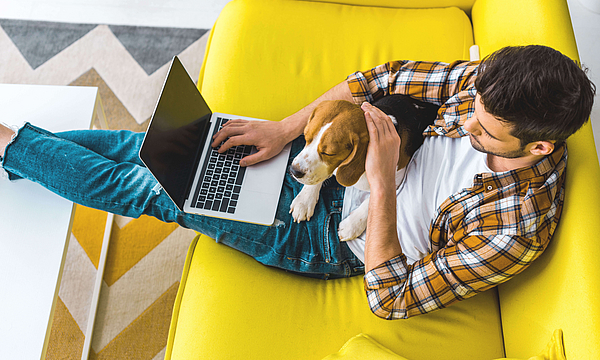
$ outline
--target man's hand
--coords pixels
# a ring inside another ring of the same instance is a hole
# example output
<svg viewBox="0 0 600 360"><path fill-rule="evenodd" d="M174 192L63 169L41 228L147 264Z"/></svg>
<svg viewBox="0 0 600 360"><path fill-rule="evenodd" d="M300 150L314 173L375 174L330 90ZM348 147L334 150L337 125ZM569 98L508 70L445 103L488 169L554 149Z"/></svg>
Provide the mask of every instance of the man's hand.
<svg viewBox="0 0 600 360"><path fill-rule="evenodd" d="M217 147L221 142L225 141L224 145L220 148L219 152L223 152L234 146L243 145L252 145L259 149L257 153L247 156L240 161L240 166L249 166L269 159L275 156L281 152L287 143L291 142L302 134L310 116L317 105L324 100L345 100L352 101L352 95L346 81L342 81L311 103L294 114L287 117L279 122L267 121L258 121L234 120L228 121L224 127L214 136L212 146Z"/></svg>
<svg viewBox="0 0 600 360"><path fill-rule="evenodd" d="M240 166L249 166L269 159L280 153L289 141L285 135L285 126L281 122L269 121L250 121L237 119L228 121L223 127L213 138L212 146L215 147L225 140L225 143L220 147L219 152L222 153L234 146L245 145L252 145L256 147L259 152L245 157L240 161Z"/></svg>
<svg viewBox="0 0 600 360"><path fill-rule="evenodd" d="M365 113L365 116L370 138L367 153L365 168L371 191L390 186L395 190L395 175L399 158L399 152L401 140L390 118L384 112L368 103L364 102L361 107Z"/></svg>
<svg viewBox="0 0 600 360"><path fill-rule="evenodd" d="M383 263L397 256L402 253L398 238L396 224L396 196L395 175L399 157L400 139L390 118L379 109L367 103L363 103L362 108L365 112L365 116L370 138L367 154L366 165L366 172L371 191L367 223L365 250L365 271L368 272Z"/></svg>

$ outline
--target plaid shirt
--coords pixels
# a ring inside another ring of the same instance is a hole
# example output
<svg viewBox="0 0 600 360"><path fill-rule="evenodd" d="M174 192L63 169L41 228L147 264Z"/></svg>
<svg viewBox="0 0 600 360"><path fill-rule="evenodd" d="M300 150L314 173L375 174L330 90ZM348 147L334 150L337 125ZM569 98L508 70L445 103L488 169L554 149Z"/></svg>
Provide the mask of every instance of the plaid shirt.
<svg viewBox="0 0 600 360"><path fill-rule="evenodd" d="M371 310L378 316L387 319L406 318L449 306L453 303L473 296L508 280L528 267L546 248L558 223L564 201L564 184L567 153L566 144L558 144L554 152L533 166L500 173L475 174L472 187L452 195L439 206L431 222L430 239L432 252L412 265L407 264L406 257L402 254L382 264L365 275L364 284ZM389 94L400 93L441 106L435 123L424 131L425 136L461 137L467 135L462 125L474 112L475 82L479 62L455 62L451 64L423 62L396 61L385 64L365 72L358 72L349 76L347 80L356 103L369 102Z"/></svg>

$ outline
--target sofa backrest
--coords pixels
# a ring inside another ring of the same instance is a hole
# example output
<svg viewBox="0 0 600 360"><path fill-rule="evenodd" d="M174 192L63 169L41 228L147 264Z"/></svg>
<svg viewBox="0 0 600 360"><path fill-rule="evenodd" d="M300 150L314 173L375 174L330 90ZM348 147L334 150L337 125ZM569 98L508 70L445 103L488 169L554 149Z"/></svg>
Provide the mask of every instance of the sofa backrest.
<svg viewBox="0 0 600 360"><path fill-rule="evenodd" d="M600 359L600 173L590 122L567 141L569 155L566 184L566 196L562 217L549 247L532 266L508 282L499 286L499 294L506 353L508 357L526 357L543 349L555 329L563 329L567 359ZM567 3L563 0L477 0L472 9L472 18L475 42L480 48L482 57L502 47L509 45L542 44L553 47L574 60L579 60Z"/></svg>
<svg viewBox="0 0 600 360"><path fill-rule="evenodd" d="M341 4L356 5L362 5L376 7L407 8L439 8L455 6L463 10L468 14L476 0L421 0L417 1L413 0L338 0L315 0L315 2L325 2Z"/></svg>
<svg viewBox="0 0 600 360"><path fill-rule="evenodd" d="M261 10L270 2L263 0L247 0L240 3L231 3L216 21L215 29L222 23L233 27L231 32L212 32L208 44L219 43L218 47L209 46L200 75L199 86L210 107L221 112L244 115L273 120L280 120L305 106L327 90L343 80L354 71L366 70L391 60L406 59L450 62L469 58L469 49L473 42L472 26L469 17L457 7L430 9L390 9L373 7L368 9L331 3L300 1L284 1L296 11L295 16L274 16ZM216 68L230 68L225 72L212 70Z"/></svg>

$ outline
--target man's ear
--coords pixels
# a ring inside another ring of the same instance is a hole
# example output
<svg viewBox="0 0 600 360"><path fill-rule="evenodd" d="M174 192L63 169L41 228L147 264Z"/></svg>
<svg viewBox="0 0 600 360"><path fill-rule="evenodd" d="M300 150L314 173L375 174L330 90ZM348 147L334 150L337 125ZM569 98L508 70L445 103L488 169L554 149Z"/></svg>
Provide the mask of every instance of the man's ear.
<svg viewBox="0 0 600 360"><path fill-rule="evenodd" d="M537 156L543 156L551 154L554 150L556 144L552 141L535 141L535 142L528 144L527 147L528 148L530 153Z"/></svg>
<svg viewBox="0 0 600 360"><path fill-rule="evenodd" d="M354 133L351 136L351 142L353 146L353 150L346 160L341 163L337 169L336 178L339 184L346 187L354 185L359 179L365 171L365 165L368 142L366 144L360 141L360 137Z"/></svg>

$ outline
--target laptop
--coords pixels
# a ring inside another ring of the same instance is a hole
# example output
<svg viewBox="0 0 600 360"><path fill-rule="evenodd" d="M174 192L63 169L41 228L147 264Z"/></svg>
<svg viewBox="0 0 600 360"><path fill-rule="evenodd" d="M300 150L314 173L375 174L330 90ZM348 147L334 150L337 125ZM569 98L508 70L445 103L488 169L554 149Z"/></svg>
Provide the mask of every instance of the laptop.
<svg viewBox="0 0 600 360"><path fill-rule="evenodd" d="M184 212L265 225L273 225L289 157L291 145L289 143L278 156L250 167L239 167L239 161L243 157L256 152L254 146L240 146L232 148L220 155L212 146L212 138L224 123L232 119L242 119L256 121L267 121L243 116L237 116L214 112L209 107L178 58L174 56L140 150L140 158L178 208Z"/></svg>

